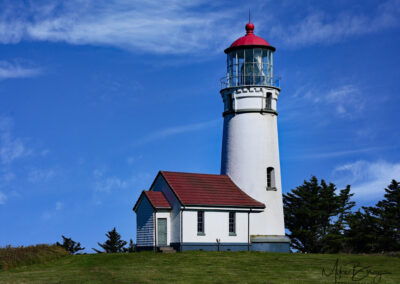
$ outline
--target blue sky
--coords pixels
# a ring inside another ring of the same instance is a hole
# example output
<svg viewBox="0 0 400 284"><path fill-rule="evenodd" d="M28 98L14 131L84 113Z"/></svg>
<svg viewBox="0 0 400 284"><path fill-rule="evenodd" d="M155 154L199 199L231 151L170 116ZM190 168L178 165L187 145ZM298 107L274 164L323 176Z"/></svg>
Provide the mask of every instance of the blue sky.
<svg viewBox="0 0 400 284"><path fill-rule="evenodd" d="M70 1L11 1L0 1L0 218L0 245L22 245L56 242L64 234L80 242L88 249L105 240L104 234L115 226L124 239L135 238L135 216L131 209L141 191L148 188L159 170L219 173L222 132L222 103L219 93L219 80L225 73L225 55L222 51L243 34L250 7L256 33L277 48L274 60L275 73L281 76L281 93L278 103L278 120L283 190L287 192L313 175L335 183L340 187L351 184L358 205L371 205L383 197L383 189L393 178L400 179L399 81L400 77L400 1L343 0L333 1L254 1L244 6L242 1L136 1L119 0L111 1L74 0Z"/></svg>

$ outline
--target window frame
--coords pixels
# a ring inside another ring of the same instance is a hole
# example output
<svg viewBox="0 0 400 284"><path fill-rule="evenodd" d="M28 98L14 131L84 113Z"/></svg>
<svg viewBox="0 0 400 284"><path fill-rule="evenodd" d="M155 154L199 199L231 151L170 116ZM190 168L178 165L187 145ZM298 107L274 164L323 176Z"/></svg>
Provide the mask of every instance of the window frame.
<svg viewBox="0 0 400 284"><path fill-rule="evenodd" d="M205 228L204 223L205 217L204 219L205 213L203 210L199 210L198 212L197 210L197 235L202 236L206 235L205 234ZM201 222L200 219L200 215L201 217ZM199 230L200 229L202 230Z"/></svg>
<svg viewBox="0 0 400 284"><path fill-rule="evenodd" d="M265 99L265 109L268 110L272 110L272 94L271 92L267 92Z"/></svg>
<svg viewBox="0 0 400 284"><path fill-rule="evenodd" d="M229 236L236 236L236 212L234 211L230 211L228 215L228 226ZM232 231L231 229L232 227Z"/></svg>
<svg viewBox="0 0 400 284"><path fill-rule="evenodd" d="M275 176L275 169L272 167L267 167L266 172L267 185L266 188L268 190L276 191Z"/></svg>

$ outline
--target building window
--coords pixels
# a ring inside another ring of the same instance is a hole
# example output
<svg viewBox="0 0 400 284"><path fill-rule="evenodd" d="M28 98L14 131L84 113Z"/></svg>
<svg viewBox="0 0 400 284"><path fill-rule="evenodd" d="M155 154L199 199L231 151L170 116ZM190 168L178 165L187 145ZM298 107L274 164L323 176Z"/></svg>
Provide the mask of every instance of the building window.
<svg viewBox="0 0 400 284"><path fill-rule="evenodd" d="M235 212L229 212L229 235L236 235L236 216Z"/></svg>
<svg viewBox="0 0 400 284"><path fill-rule="evenodd" d="M275 184L274 168L272 167L268 167L267 170L267 189L271 190L275 190L276 189Z"/></svg>
<svg viewBox="0 0 400 284"><path fill-rule="evenodd" d="M204 234L204 211L198 211L197 214L197 233L200 235Z"/></svg>

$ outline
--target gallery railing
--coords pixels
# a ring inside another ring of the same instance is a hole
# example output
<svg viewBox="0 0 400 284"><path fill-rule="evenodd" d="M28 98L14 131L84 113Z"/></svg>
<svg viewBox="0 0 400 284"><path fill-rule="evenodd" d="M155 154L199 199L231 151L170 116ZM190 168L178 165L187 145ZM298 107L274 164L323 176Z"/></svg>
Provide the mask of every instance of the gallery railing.
<svg viewBox="0 0 400 284"><path fill-rule="evenodd" d="M221 78L220 83L221 81L221 89L244 86L266 86L271 87L280 88L280 78L274 78L265 76L255 75L251 75L247 76L229 76Z"/></svg>

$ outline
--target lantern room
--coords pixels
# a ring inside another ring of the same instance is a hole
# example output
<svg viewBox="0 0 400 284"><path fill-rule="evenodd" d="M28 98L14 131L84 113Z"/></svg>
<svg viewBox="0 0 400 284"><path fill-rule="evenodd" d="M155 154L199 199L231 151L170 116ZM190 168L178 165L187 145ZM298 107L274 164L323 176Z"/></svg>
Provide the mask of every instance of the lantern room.
<svg viewBox="0 0 400 284"><path fill-rule="evenodd" d="M221 81L221 87L222 89L226 88L244 86L252 86L257 85L262 86L279 87L279 81L274 81L273 72L273 52L276 50L269 43L260 37L254 35L254 25L249 22L246 26L246 35L238 39L228 48L224 51L227 55L227 75Z"/></svg>

